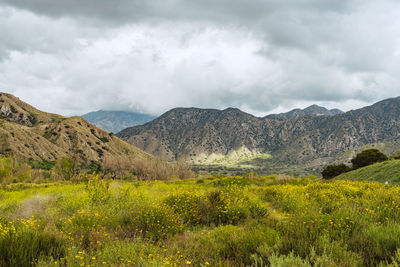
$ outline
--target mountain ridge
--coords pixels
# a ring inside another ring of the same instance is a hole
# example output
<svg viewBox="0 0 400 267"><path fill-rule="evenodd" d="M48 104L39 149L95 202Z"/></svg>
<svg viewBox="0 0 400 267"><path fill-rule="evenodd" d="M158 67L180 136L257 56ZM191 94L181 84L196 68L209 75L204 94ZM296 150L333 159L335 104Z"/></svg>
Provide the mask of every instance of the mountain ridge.
<svg viewBox="0 0 400 267"><path fill-rule="evenodd" d="M383 100L371 106L331 116L307 115L294 120L266 117L260 118L236 109L228 109L224 110L184 108L172 109L151 122L141 126L137 126L126 129L116 135L123 139L150 153L168 160L183 158L194 164L201 162L201 158L214 154L227 155L231 152L240 150L244 148L262 154L271 154L271 158L263 160L260 164L268 167L282 164L305 165L305 168L314 168L316 173L323 165L336 161L338 156L350 150L355 150L366 145L391 142L396 150L400 135L400 103L400 97ZM388 147L384 149L390 150L392 148Z"/></svg>
<svg viewBox="0 0 400 267"><path fill-rule="evenodd" d="M116 133L126 128L146 123L154 119L155 116L147 114L134 112L124 111L98 110L100 111L90 112L82 115L83 118L90 122L94 124L98 127L109 132Z"/></svg>
<svg viewBox="0 0 400 267"><path fill-rule="evenodd" d="M305 116L312 115L325 115L332 116L344 113L344 112L338 109L330 109L330 110L324 107L314 104L303 109L297 108L284 113L275 114L271 114L264 117L265 118L287 119L291 120L295 120Z"/></svg>

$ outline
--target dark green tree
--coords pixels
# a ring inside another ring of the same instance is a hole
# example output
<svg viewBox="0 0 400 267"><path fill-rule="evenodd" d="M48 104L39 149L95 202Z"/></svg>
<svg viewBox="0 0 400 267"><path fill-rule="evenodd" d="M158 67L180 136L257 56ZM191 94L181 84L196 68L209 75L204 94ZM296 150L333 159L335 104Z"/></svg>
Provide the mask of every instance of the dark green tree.
<svg viewBox="0 0 400 267"><path fill-rule="evenodd" d="M388 160L387 156L377 149L367 149L358 154L351 160L353 167L353 169L357 169L366 166L379 162L382 162Z"/></svg>
<svg viewBox="0 0 400 267"><path fill-rule="evenodd" d="M322 175L324 179L331 179L343 173L350 171L351 169L350 167L344 164L340 164L338 165L329 165L322 171Z"/></svg>
<svg viewBox="0 0 400 267"><path fill-rule="evenodd" d="M400 154L394 154L396 155L392 155L391 158L391 159L395 159L396 160L400 159Z"/></svg>

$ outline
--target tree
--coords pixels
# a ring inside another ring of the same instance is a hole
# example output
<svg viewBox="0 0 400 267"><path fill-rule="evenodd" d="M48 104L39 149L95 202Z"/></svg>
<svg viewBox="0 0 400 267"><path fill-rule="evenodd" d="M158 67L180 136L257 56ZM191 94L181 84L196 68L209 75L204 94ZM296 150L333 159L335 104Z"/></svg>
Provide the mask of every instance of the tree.
<svg viewBox="0 0 400 267"><path fill-rule="evenodd" d="M65 180L69 180L76 175L78 169L77 167L77 163L75 159L67 158L68 157L63 157L59 159L58 159L55 166L55 170L58 175Z"/></svg>
<svg viewBox="0 0 400 267"><path fill-rule="evenodd" d="M388 160L388 157L380 151L376 149L367 149L369 150L365 150L358 154L351 160L353 167L353 169L358 169L362 167L370 165L378 162L382 162Z"/></svg>
<svg viewBox="0 0 400 267"><path fill-rule="evenodd" d="M343 173L350 171L351 169L350 167L344 164L340 164L338 165L328 165L322 172L323 178L326 179L331 179Z"/></svg>
<svg viewBox="0 0 400 267"><path fill-rule="evenodd" d="M396 155L392 155L391 158L391 159L395 159L396 160L400 159L400 154L394 154Z"/></svg>

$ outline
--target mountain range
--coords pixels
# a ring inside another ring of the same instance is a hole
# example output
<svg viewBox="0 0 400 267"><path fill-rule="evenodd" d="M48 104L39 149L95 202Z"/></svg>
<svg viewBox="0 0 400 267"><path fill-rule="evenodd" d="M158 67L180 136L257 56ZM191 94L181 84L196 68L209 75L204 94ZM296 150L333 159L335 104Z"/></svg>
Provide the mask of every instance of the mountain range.
<svg viewBox="0 0 400 267"><path fill-rule="evenodd" d="M33 107L10 94L0 92L0 154L12 154L20 158L42 161L54 161L61 157L66 157L75 158L82 163L89 163L93 161L101 162L106 158L116 158L122 156L126 156L145 159L154 157L121 140L113 135L93 125L81 117L73 117L67 118L60 115L43 112Z"/></svg>
<svg viewBox="0 0 400 267"><path fill-rule="evenodd" d="M146 123L154 119L155 116L147 114L125 111L118 111L98 110L100 111L92 112L82 115L82 117L91 123L104 130L111 132L116 133L126 128Z"/></svg>
<svg viewBox="0 0 400 267"><path fill-rule="evenodd" d="M234 167L246 168L251 167L264 169L265 171L310 172L318 173L324 165L335 162L347 161L358 151L368 146L377 147L389 154L398 152L400 147L400 97L382 101L370 106L344 113L337 110L331 111L326 115L320 113L308 115L303 112L295 111L288 114L269 115L262 118L257 117L234 108L229 108L224 110L189 108L176 108L169 111L152 121L144 125L131 127L119 132L117 136L145 151L168 160L174 160L182 158L197 166L217 166L235 162ZM316 106L311 106L308 111L315 110Z"/></svg>

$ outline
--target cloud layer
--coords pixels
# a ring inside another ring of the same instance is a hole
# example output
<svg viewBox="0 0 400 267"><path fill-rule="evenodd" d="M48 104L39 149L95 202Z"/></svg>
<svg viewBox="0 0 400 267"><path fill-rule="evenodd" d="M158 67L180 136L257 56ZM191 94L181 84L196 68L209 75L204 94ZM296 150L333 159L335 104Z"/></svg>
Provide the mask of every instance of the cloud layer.
<svg viewBox="0 0 400 267"><path fill-rule="evenodd" d="M386 98L400 95L400 3L394 0L368 1L355 0L341 1L302 0L262 1L217 0L187 1L180 0L136 1L121 0L117 3L105 0L67 1L37 0L0 0L0 90L12 93L44 110L70 115L100 109L131 110L158 114L177 106L189 106L222 108L234 106L259 115L314 103L347 109Z"/></svg>

